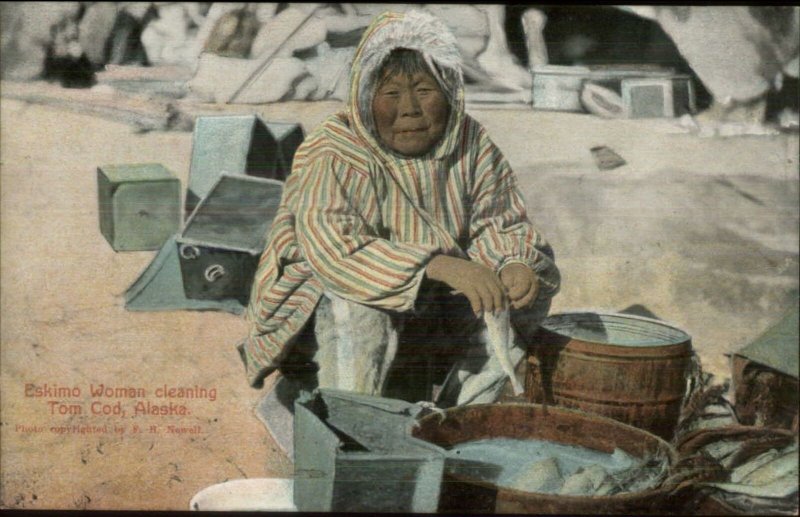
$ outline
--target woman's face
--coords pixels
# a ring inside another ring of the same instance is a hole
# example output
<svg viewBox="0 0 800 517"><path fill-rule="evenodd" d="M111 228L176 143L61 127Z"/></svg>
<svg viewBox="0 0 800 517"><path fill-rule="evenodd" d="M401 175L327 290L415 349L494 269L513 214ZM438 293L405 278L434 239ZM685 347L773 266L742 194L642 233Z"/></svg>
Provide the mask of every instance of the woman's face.
<svg viewBox="0 0 800 517"><path fill-rule="evenodd" d="M449 105L445 96L435 79L428 72L418 72L411 75L399 73L389 75L380 82L372 103L372 112L381 142L394 151L405 156L420 156L431 150L439 141L444 133L449 115Z"/></svg>

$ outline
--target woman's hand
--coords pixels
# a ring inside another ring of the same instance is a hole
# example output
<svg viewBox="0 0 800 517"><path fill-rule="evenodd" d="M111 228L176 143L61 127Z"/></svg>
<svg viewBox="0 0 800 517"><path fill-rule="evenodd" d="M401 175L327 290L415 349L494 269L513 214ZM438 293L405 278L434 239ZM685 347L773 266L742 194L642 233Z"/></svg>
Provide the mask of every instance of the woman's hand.
<svg viewBox="0 0 800 517"><path fill-rule="evenodd" d="M538 293L538 282L537 277L533 270L525 264L519 263L511 263L502 268L500 272L500 279L510 300L513 308L518 309L529 306L535 300Z"/></svg>
<svg viewBox="0 0 800 517"><path fill-rule="evenodd" d="M426 273L429 278L443 282L466 296L476 317L481 317L484 311L489 312L496 312L506 308L507 300L503 284L498 276L489 268L481 264L465 259L443 255L437 255L427 264Z"/></svg>

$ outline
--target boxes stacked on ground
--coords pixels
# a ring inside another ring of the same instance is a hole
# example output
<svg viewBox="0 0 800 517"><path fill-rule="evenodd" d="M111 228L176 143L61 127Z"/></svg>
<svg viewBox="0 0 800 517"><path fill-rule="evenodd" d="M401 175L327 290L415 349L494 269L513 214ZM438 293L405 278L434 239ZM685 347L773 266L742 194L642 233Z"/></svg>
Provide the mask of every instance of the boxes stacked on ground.
<svg viewBox="0 0 800 517"><path fill-rule="evenodd" d="M176 241L179 252L184 291L188 298L201 299L215 299L234 298L246 305L259 258L266 244L267 233L276 215L284 183L274 180L223 174L208 194L199 204Z"/></svg>
<svg viewBox="0 0 800 517"><path fill-rule="evenodd" d="M673 70L645 65L603 65L581 66L544 65L532 67L533 83L532 96L534 109L574 112L592 111L593 106L585 98L589 85L604 92L603 99L597 100L601 105L594 108L609 116L625 118L678 117L696 110L694 86L690 77L685 75L676 75Z"/></svg>
<svg viewBox="0 0 800 517"><path fill-rule="evenodd" d="M180 200L180 183L173 173L157 162L143 164L107 165L97 168L99 214L100 230L115 251L131 251L156 250L171 236L179 230L181 223Z"/></svg>
<svg viewBox="0 0 800 517"><path fill-rule="evenodd" d="M621 93L625 109L624 114L626 118L672 118L696 112L694 88L693 84L688 76L674 76L667 78L627 78L621 80Z"/></svg>
<svg viewBox="0 0 800 517"><path fill-rule="evenodd" d="M383 512L437 512L444 465L444 452L440 447L409 436L408 429L420 407L403 401L363 395L336 390L321 389L308 398L299 400L295 405L294 442L295 479L294 484L294 501L298 511Z"/></svg>
<svg viewBox="0 0 800 517"><path fill-rule="evenodd" d="M304 136L301 126L293 123L283 123L265 122L256 115L199 116L194 129L189 181L186 194L186 211L189 215L201 200L206 196L221 174L244 175L283 181L290 172L294 153L303 140Z"/></svg>
<svg viewBox="0 0 800 517"><path fill-rule="evenodd" d="M158 202L159 188L148 186L122 197L125 202L108 200L121 195L115 186L122 178L142 184L164 178L152 171L135 175L130 171L140 166L106 166L99 175L101 214L101 228L115 249L161 249L155 259L126 292L126 307L133 310L215 309L241 313L247 303L259 258L265 247L268 233L282 197L283 181L290 173L294 154L304 138L304 132L299 124L265 122L256 115L199 116L195 127L186 199L187 222L181 230L180 187L176 180L171 194L170 214L176 219L155 237L151 231L138 237L148 236L148 247L133 248L130 243L137 235L137 228L128 222L133 215L149 216L149 207ZM120 224L111 209L116 203L125 207L124 224Z"/></svg>

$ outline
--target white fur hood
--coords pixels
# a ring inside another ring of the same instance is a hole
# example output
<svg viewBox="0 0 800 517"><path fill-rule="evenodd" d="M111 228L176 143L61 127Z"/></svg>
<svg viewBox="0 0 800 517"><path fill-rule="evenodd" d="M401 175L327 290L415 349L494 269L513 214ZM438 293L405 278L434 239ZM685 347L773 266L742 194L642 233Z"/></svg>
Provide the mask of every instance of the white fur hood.
<svg viewBox="0 0 800 517"><path fill-rule="evenodd" d="M378 143L373 128L371 106L376 78L375 73L392 50L398 48L406 48L419 51L431 69L439 68L440 75L437 79L451 103L451 114L445 136L434 151L434 157L441 158L450 154L453 150L458 132L464 118L464 91L460 52L457 47L455 37L447 26L435 16L423 11L412 10L405 13L386 13L379 15L365 31L354 56L351 70L348 109L353 130L375 151L382 155L386 153Z"/></svg>

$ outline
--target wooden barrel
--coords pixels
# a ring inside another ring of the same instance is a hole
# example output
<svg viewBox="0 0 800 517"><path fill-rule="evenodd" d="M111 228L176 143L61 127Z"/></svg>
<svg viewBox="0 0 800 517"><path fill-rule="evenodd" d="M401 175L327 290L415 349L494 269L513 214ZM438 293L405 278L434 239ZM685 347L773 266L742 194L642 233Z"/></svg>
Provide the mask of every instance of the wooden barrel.
<svg viewBox="0 0 800 517"><path fill-rule="evenodd" d="M686 379L692 358L691 337L683 331L658 320L625 314L602 314L589 312L554 314L544 321L536 338L528 350L528 372L526 380L526 393L529 401L564 406L608 417L651 432L667 440L672 440L686 389Z"/></svg>

